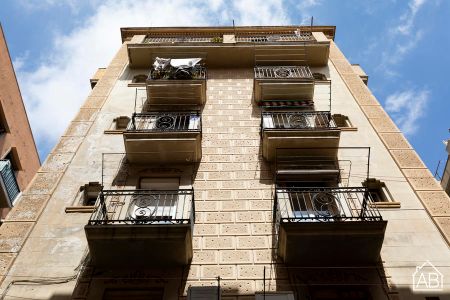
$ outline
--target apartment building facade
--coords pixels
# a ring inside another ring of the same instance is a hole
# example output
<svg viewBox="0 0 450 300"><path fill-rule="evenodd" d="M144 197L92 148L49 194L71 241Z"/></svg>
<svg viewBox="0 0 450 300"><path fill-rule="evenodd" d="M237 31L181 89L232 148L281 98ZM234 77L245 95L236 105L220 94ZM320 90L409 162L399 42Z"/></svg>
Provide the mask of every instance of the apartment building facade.
<svg viewBox="0 0 450 300"><path fill-rule="evenodd" d="M0 218L3 220L14 205L20 194L27 186L34 176L40 165L40 161L31 130L11 60L2 27L0 26Z"/></svg>
<svg viewBox="0 0 450 300"><path fill-rule="evenodd" d="M259 27L122 28L122 46L107 68L94 79L92 92L14 209L15 219L7 219L1 229L2 296L6 299L29 297L41 299L316 299L448 299L450 291L450 202L447 196L365 84L367 77L359 66L352 66L334 43L335 26L263 26Z"/></svg>

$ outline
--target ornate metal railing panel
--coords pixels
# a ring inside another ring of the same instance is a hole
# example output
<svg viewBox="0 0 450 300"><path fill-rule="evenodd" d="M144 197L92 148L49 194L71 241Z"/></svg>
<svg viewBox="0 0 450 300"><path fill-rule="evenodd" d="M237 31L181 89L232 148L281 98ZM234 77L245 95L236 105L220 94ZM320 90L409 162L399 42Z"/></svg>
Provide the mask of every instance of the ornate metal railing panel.
<svg viewBox="0 0 450 300"><path fill-rule="evenodd" d="M217 38L215 38L211 36L191 36L185 35L187 36L148 36L144 39L144 43L150 44L169 43L207 43L221 41Z"/></svg>
<svg viewBox="0 0 450 300"><path fill-rule="evenodd" d="M201 116L199 112L149 112L147 113L134 113L128 126L127 131L138 132L178 132L183 131L196 132L201 132Z"/></svg>
<svg viewBox="0 0 450 300"><path fill-rule="evenodd" d="M306 41L310 41L314 40L312 34L309 32L300 32L302 33L290 34L277 34L255 35L240 35L236 36L236 42L259 43L282 42L293 42Z"/></svg>
<svg viewBox="0 0 450 300"><path fill-rule="evenodd" d="M193 189L181 189L168 191L152 190L105 190L100 193L96 203L96 209L92 215L88 223L90 225L122 224L140 225L155 224L193 224L195 214Z"/></svg>
<svg viewBox="0 0 450 300"><path fill-rule="evenodd" d="M173 68L173 67L163 71L159 70L152 69L148 76L148 80L206 80L207 72L206 68L203 66L197 65L193 67L185 67Z"/></svg>
<svg viewBox="0 0 450 300"><path fill-rule="evenodd" d="M373 201L367 189L362 187L346 187L324 188L309 188L279 187L279 185L276 189L275 209L279 211L279 222L294 222L317 221L331 222L344 221L381 221L382 217L377 208L372 205Z"/></svg>
<svg viewBox="0 0 450 300"><path fill-rule="evenodd" d="M314 37L312 36L311 32L292 32L294 33L282 34L255 34L241 35L237 34L235 38L235 42L252 43L260 43L283 42L298 42L313 41ZM214 36L209 35L205 36L179 35L171 36L152 36L150 35L145 38L143 42L145 44L159 44L182 43L223 43L223 34L218 34Z"/></svg>
<svg viewBox="0 0 450 300"><path fill-rule="evenodd" d="M263 112L261 119L261 126L262 130L277 130L281 129L292 130L308 130L339 129L334 121L330 112L321 112Z"/></svg>
<svg viewBox="0 0 450 300"><path fill-rule="evenodd" d="M255 79L305 79L314 80L313 74L308 66L258 66L254 68Z"/></svg>

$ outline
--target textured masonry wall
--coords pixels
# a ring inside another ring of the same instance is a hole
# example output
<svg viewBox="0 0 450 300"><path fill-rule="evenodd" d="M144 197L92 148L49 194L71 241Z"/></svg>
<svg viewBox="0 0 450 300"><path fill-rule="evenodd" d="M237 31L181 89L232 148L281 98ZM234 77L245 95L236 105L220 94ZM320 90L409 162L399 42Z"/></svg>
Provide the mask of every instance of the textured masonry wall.
<svg viewBox="0 0 450 300"><path fill-rule="evenodd" d="M272 247L272 217L271 213L273 206L272 188L273 184L268 165L262 160L260 145L260 109L253 105L252 97L253 89L253 69L209 70L207 85L207 101L202 113L203 125L203 155L194 186L196 203L196 223L194 227L194 254L187 285L201 285L216 284L217 275L221 277L221 285L225 294L251 294L262 289L264 265L270 270Z"/></svg>
<svg viewBox="0 0 450 300"><path fill-rule="evenodd" d="M330 59L351 92L355 99L395 161L416 194L437 226L449 245L450 245L450 199L414 150L399 130L367 87L353 70L345 57L333 41L331 42L330 51Z"/></svg>
<svg viewBox="0 0 450 300"><path fill-rule="evenodd" d="M62 276L73 273L73 265L77 266L84 252L79 250L78 238L72 235L77 232L73 227L82 228L89 216L85 214L71 217L65 214L66 201L73 199L76 190L86 179L81 176L77 176L67 170L76 154L79 147L84 140L109 94L127 62L126 44L124 44L111 62L103 77L98 83L82 106L79 112L39 170L34 178L6 219L4 224L0 228L0 282L2 282L2 292L11 280L19 280L31 278L42 278ZM33 296L47 296L51 294L51 290L41 293L32 292ZM19 289L26 291L26 286ZM78 229L78 237L82 237ZM73 285L67 289L73 289Z"/></svg>

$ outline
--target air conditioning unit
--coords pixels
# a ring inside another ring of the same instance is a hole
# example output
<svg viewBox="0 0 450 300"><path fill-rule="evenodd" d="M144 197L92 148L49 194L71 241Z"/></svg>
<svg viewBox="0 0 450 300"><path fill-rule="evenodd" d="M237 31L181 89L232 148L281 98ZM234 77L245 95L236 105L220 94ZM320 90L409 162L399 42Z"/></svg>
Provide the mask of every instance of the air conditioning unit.
<svg viewBox="0 0 450 300"><path fill-rule="evenodd" d="M265 294L263 293L256 293L255 296L255 300L295 300L293 292L266 292Z"/></svg>
<svg viewBox="0 0 450 300"><path fill-rule="evenodd" d="M216 300L216 299L220 300L221 298L220 287L214 286L190 286L188 290L188 295L187 299L190 300Z"/></svg>

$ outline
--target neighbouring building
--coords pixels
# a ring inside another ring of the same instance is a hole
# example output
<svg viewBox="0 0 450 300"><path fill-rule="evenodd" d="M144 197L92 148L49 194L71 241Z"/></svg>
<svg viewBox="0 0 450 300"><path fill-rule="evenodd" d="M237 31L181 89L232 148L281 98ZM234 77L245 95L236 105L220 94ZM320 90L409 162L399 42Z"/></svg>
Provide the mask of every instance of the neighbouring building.
<svg viewBox="0 0 450 300"><path fill-rule="evenodd" d="M262 26L257 27L121 28L122 45L107 68L98 72L91 81L93 90L0 230L2 290L3 299L164 299L283 300L450 299L450 203L447 195L366 86L367 76L359 66L350 64L334 42L335 26Z"/></svg>
<svg viewBox="0 0 450 300"><path fill-rule="evenodd" d="M15 204L21 192L25 189L36 173L40 166L39 158L26 112L14 71L2 27L0 26L0 217L2 221Z"/></svg>
<svg viewBox="0 0 450 300"><path fill-rule="evenodd" d="M447 160L444 169L443 174L441 179L441 183L442 187L446 192L446 193L450 195L450 140L447 140L445 144L446 146L446 150L448 154Z"/></svg>

